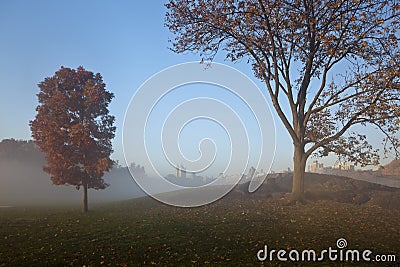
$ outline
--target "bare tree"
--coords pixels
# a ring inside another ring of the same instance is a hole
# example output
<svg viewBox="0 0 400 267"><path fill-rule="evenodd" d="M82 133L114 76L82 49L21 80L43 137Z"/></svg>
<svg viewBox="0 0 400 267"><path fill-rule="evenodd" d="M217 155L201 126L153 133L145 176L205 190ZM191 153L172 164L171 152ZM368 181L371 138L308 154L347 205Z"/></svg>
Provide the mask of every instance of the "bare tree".
<svg viewBox="0 0 400 267"><path fill-rule="evenodd" d="M304 191L304 173L307 159L313 154L325 156L332 152L343 157L347 160L363 166L370 164L376 164L380 161L378 150L368 143L365 134L350 129L355 125L372 125L384 134L384 152L392 151L397 156L400 107L399 66L399 29L400 5L394 0L285 0L281 1L265 0L221 0L217 1L197 0L170 0L167 4L166 25L175 36L172 50L178 53L189 51L198 52L203 60L212 60L219 50L226 52L226 58L234 62L244 59L251 63L256 77L263 81L268 92L275 110L289 133L294 145L294 172L292 192L295 199L301 198ZM290 112L285 112L285 107L289 107Z"/></svg>

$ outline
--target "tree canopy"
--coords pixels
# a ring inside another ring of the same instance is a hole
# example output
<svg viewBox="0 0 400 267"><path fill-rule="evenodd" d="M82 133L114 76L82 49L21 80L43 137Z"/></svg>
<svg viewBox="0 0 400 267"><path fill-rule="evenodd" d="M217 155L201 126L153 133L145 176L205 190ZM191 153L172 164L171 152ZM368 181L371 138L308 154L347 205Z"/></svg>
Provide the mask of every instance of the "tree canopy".
<svg viewBox="0 0 400 267"><path fill-rule="evenodd" d="M399 143L400 87L399 83L400 71L399 30L400 5L394 0L286 0L282 1L260 0L221 0L217 1L197 0L170 0L167 4L166 25L175 36L172 49L179 54L188 51L197 51L204 60L213 60L218 51L225 51L227 59L236 62L244 59L252 66L255 76L264 82L274 108L293 141L294 149L294 170L293 193L300 194L304 191L304 171L307 158L313 154L325 156L332 152L349 161L363 165L376 164L380 161L379 150L369 143L364 133L353 130L355 125L372 125L384 134L383 144L385 152L391 151L399 157Z"/></svg>
<svg viewBox="0 0 400 267"><path fill-rule="evenodd" d="M57 185L67 184L84 188L84 211L87 211L87 188L104 189L107 185L102 178L104 172L109 170L114 162L109 158L112 151L112 138L117 127L113 126L115 118L109 114L108 106L114 95L106 90L100 73L95 74L80 67L76 70L62 67L51 77L46 78L38 84L40 91L38 95L39 105L37 109L37 114L34 120L30 122L33 137L35 142L46 155L47 165L43 170L50 174L52 182Z"/></svg>

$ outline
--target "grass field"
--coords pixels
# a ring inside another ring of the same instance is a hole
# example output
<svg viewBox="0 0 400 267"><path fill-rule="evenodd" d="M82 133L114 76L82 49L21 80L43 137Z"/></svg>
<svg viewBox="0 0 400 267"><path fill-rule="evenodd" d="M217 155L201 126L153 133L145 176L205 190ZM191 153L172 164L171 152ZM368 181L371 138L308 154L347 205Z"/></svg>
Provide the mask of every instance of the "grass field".
<svg viewBox="0 0 400 267"><path fill-rule="evenodd" d="M347 249L371 250L374 254L396 254L399 261L400 255L400 209L386 209L376 205L364 204L360 205L323 200L309 201L303 204L290 204L284 199L260 199L234 195L228 196L222 200L207 206L189 209L172 207L161 204L149 198L143 198L122 202L91 206L91 211L85 215L80 212L80 207L46 208L0 208L0 266L134 266L147 265L170 266L223 266L227 265L236 266L310 266L362 266L367 264L344 262L321 262L313 265L309 262L296 263L290 262L285 264L276 260L262 263L257 260L256 253L266 245L271 249L281 249L292 250L313 249L317 251L331 247L336 249L336 239L345 238L348 243ZM381 266L391 266L389 262Z"/></svg>

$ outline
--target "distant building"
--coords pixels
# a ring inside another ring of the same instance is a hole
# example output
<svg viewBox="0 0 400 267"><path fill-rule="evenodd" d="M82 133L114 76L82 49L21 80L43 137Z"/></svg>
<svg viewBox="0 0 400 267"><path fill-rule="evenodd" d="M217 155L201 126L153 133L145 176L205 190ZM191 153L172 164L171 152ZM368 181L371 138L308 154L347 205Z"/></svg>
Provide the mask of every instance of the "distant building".
<svg viewBox="0 0 400 267"><path fill-rule="evenodd" d="M252 166L249 170L247 175L246 178L247 179L252 179L256 172L256 169Z"/></svg>
<svg viewBox="0 0 400 267"><path fill-rule="evenodd" d="M355 170L354 165L347 165L343 162L339 162L339 163L333 166L332 168L335 169L350 171L354 171Z"/></svg>
<svg viewBox="0 0 400 267"><path fill-rule="evenodd" d="M345 172L355 172L355 168L354 165L348 165L343 162L340 162L334 166L324 167L323 163L319 163L316 159L315 161L308 165L308 172L324 174L331 174L340 175Z"/></svg>
<svg viewBox="0 0 400 267"><path fill-rule="evenodd" d="M182 166L180 167L182 167L181 172L181 178L186 178L186 172L187 174L186 169L186 168Z"/></svg>
<svg viewBox="0 0 400 267"><path fill-rule="evenodd" d="M176 170L177 172L176 177L179 178L186 178L186 168L181 164L179 165L177 165Z"/></svg>
<svg viewBox="0 0 400 267"><path fill-rule="evenodd" d="M281 171L281 173L292 173L292 171L290 167L288 167L288 168Z"/></svg>
<svg viewBox="0 0 400 267"><path fill-rule="evenodd" d="M177 178L180 177L181 173L181 170L179 164L176 168L176 176Z"/></svg>
<svg viewBox="0 0 400 267"><path fill-rule="evenodd" d="M323 163L320 163L316 160L314 161L310 164L308 166L308 171L314 173L323 173L324 171L324 167Z"/></svg>

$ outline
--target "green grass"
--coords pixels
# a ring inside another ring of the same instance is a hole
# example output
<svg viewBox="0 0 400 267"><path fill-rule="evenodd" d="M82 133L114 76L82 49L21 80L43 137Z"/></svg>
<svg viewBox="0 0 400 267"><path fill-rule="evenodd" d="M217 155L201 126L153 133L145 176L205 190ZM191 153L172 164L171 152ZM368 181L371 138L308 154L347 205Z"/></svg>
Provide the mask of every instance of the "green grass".
<svg viewBox="0 0 400 267"><path fill-rule="evenodd" d="M375 254L394 254L400 259L400 209L386 209L372 205L358 205L325 201L315 201L304 204L288 205L284 200L235 198L229 197L208 206L188 209L166 206L148 198L110 204L92 205L89 213L84 215L80 211L80 207L48 208L0 208L0 266L134 266L145 265L172 266L204 265L217 266L258 266L263 265L256 258L257 251L267 244L270 249L313 249L317 251L331 247L336 248L336 239L345 238L348 242L348 249L370 249ZM360 266L360 263L328 262L314 266ZM263 262L267 266L294 266L293 261L285 265L276 260L272 262ZM304 262L296 266L307 266L312 264Z"/></svg>

